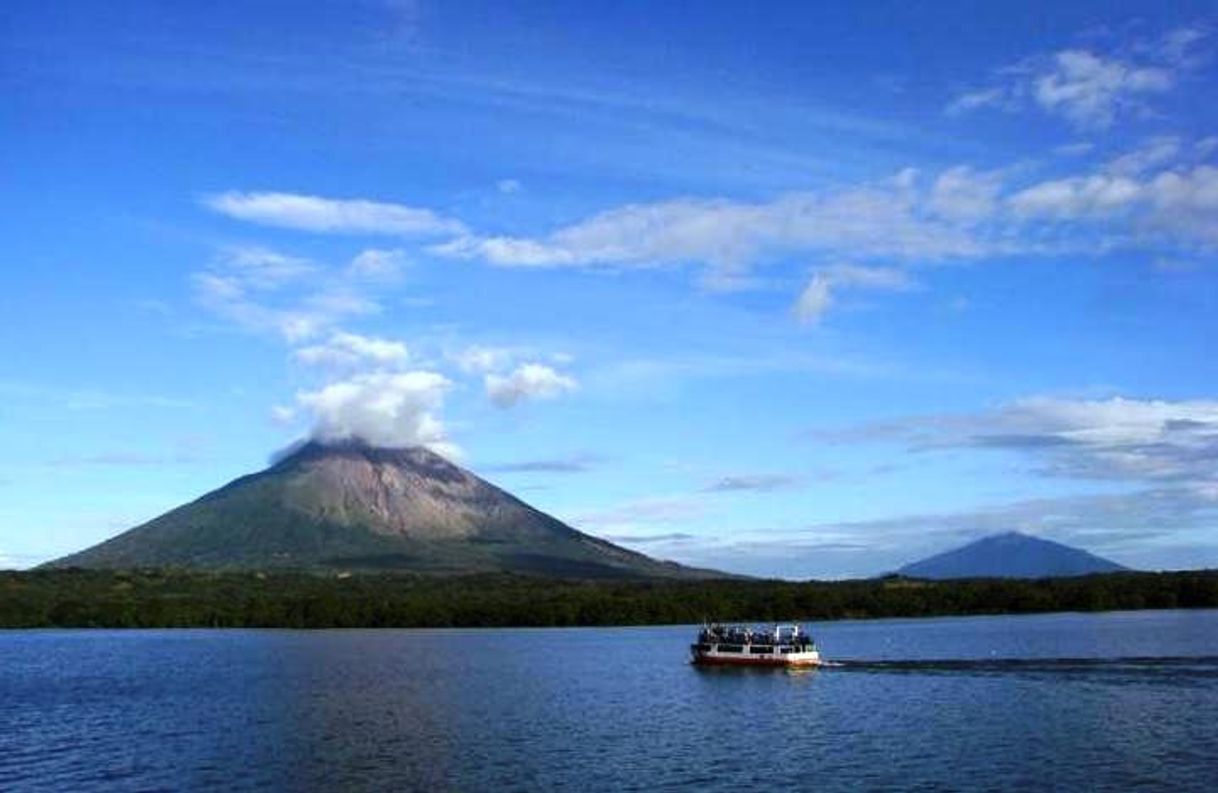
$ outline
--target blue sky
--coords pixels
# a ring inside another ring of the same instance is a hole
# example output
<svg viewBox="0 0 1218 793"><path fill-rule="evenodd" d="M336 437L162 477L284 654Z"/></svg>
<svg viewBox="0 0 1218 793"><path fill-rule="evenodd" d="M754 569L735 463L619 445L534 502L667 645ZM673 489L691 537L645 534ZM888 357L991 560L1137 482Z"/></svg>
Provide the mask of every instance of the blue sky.
<svg viewBox="0 0 1218 793"><path fill-rule="evenodd" d="M0 566L32 565L99 541L265 464L271 453L308 434L431 446L577 527L661 557L748 573L804 578L872 575L987 533L1016 529L1081 546L1136 568L1218 567L1218 274L1218 18L1211 3L978 3L738 4L326 2L6 4L0 42L3 268L0 329Z"/></svg>

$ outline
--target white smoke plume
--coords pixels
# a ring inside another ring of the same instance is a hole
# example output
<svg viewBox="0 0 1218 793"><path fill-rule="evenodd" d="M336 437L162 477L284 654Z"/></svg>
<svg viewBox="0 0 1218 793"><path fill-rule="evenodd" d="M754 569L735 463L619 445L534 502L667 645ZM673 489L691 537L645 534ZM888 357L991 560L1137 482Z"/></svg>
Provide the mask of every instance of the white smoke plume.
<svg viewBox="0 0 1218 793"><path fill-rule="evenodd" d="M411 371L400 373L377 372L361 374L326 385L315 391L297 393L297 403L314 416L314 424L311 434L314 439L325 442L358 439L375 446L394 447L425 446L445 456L459 456L459 450L448 438L440 414L445 396L452 382L438 373L426 371Z"/></svg>

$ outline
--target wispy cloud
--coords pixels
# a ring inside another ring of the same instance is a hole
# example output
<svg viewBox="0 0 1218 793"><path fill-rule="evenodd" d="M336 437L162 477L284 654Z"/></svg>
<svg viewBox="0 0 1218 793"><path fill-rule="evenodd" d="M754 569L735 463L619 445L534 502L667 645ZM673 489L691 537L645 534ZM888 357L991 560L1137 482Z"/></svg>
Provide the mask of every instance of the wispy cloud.
<svg viewBox="0 0 1218 793"><path fill-rule="evenodd" d="M915 287L915 283L905 271L896 268L864 267L855 265L839 264L817 270L798 297L793 309L796 316L802 323L813 324L818 323L835 303L835 294L843 289L882 291L907 291Z"/></svg>
<svg viewBox="0 0 1218 793"><path fill-rule="evenodd" d="M1164 135L1152 137L1140 146L1113 159L1106 164L1104 170L1114 175L1137 176L1153 169L1174 163L1180 156L1184 148L1182 140L1176 136Z"/></svg>
<svg viewBox="0 0 1218 793"><path fill-rule="evenodd" d="M496 406L503 408L513 407L525 401L539 399L553 399L576 390L579 386L574 378L560 373L551 367L537 363L528 363L520 365L507 375L489 374L484 377L484 384L487 395Z"/></svg>
<svg viewBox="0 0 1218 793"><path fill-rule="evenodd" d="M1051 68L1033 76L1032 93L1037 104L1048 112L1058 113L1079 126L1108 127L1118 114L1140 106L1139 101L1145 95L1165 92L1174 86L1176 78L1172 70L1159 66L1142 66L1096 55L1084 50L1064 50L1054 55Z"/></svg>
<svg viewBox="0 0 1218 793"><path fill-rule="evenodd" d="M571 522L575 525L605 532L633 530L641 526L685 522L703 517L706 513L705 499L688 495L654 497L631 500L611 507L586 512L576 516Z"/></svg>
<svg viewBox="0 0 1218 793"><path fill-rule="evenodd" d="M678 532L647 534L614 534L600 535L605 539L617 543L627 544L678 543L697 539L696 535Z"/></svg>
<svg viewBox="0 0 1218 793"><path fill-rule="evenodd" d="M982 108L994 108L1012 111L1035 107L1049 114L1059 116L1076 127L1086 129L1105 129L1121 117L1148 114L1150 98L1174 89L1184 74L1198 63L1197 49L1209 35L1201 27L1176 29L1153 41L1138 41L1120 51L1100 52L1082 48L1064 49L1048 55L1036 56L999 70L997 78L992 84L962 93L947 106L948 113L959 114Z"/></svg>
<svg viewBox="0 0 1218 793"><path fill-rule="evenodd" d="M924 199L929 213L935 216L963 223L976 223L992 217L998 208L998 199L1005 185L1007 174L1000 170L980 171L966 165L958 165L939 172L935 177L927 194Z"/></svg>
<svg viewBox="0 0 1218 793"><path fill-rule="evenodd" d="M592 390L625 394L653 394L674 383L755 377L778 373L797 373L863 380L888 379L950 383L972 382L975 378L967 372L923 366L915 367L904 361L866 358L841 353L825 352L820 353L767 348L759 354L735 353L629 358L609 363L587 372L585 378Z"/></svg>
<svg viewBox="0 0 1218 793"><path fill-rule="evenodd" d="M402 249L381 249L372 248L362 251L353 258L346 269L346 274L356 280L370 282L393 282L400 278L409 261L407 254Z"/></svg>
<svg viewBox="0 0 1218 793"><path fill-rule="evenodd" d="M930 173L907 167L886 179L790 193L759 201L688 197L613 207L553 230L536 234L486 235L432 212L431 235L445 238L424 243L424 252L436 257L472 260L500 267L634 269L687 266L697 271L699 284L708 289L738 289L766 282L755 274L763 266L789 265L793 256L812 261L812 274L793 303L796 318L812 324L822 319L842 290L905 291L917 286L907 270L949 262L976 263L1009 256L1100 255L1117 249L1218 247L1218 167L1208 160L1218 149L1172 136L1160 136L1092 168L1036 178L1037 167L1025 166L982 170L962 163ZM368 290L375 276L397 273L405 253L367 250L306 305L273 306L250 295L271 293L299 274L300 263L274 261L275 253L264 251L230 253L229 272L210 271L197 275L197 291L216 311L248 326L271 326L298 339L325 330L326 323L380 308ZM464 352L463 368L502 369L506 351L489 348ZM334 228L371 234L394 222L340 220L362 214L335 210ZM335 206L398 206L358 199L338 201L305 196L322 216ZM260 270L237 262L240 257L268 260Z"/></svg>
<svg viewBox="0 0 1218 793"><path fill-rule="evenodd" d="M1013 213L1019 218L1061 221L1082 221L1095 224L1116 222L1115 233L1124 232L1128 240L1148 237L1213 246L1218 244L1218 167L1206 164L1193 167L1165 169L1140 176L1130 174L1131 163L1122 165L1123 171L1101 172L1046 181L1028 187L1010 196L1008 202ZM1143 158L1135 167L1144 168L1147 158Z"/></svg>
<svg viewBox="0 0 1218 793"><path fill-rule="evenodd" d="M525 352L522 348L516 347L481 345L471 345L448 353L446 357L460 368L463 372L484 374L499 371L507 368Z"/></svg>
<svg viewBox="0 0 1218 793"><path fill-rule="evenodd" d="M559 351L547 351L534 344L504 344L490 343L456 344L449 342L443 344L443 357L465 374L507 374L524 363L532 362L539 363L543 361L550 366L565 366L571 364L575 359L573 355Z"/></svg>
<svg viewBox="0 0 1218 793"><path fill-rule="evenodd" d="M442 216L430 209L364 199L338 199L279 192L248 192L231 191L203 197L202 202L205 207L234 219L265 225L322 233L337 233L378 234L410 237L463 234L467 230L461 222Z"/></svg>
<svg viewBox="0 0 1218 793"><path fill-rule="evenodd" d="M915 450L971 448L1004 450L1030 456L1042 474L1069 478L1189 482L1199 487L1218 480L1218 400L1179 401L1122 399L1082 400L1033 396L981 413L917 416L815 433L822 440L840 442L897 442Z"/></svg>
<svg viewBox="0 0 1218 793"><path fill-rule="evenodd" d="M223 319L249 331L260 333L272 333L294 343L309 339L334 328L343 319L377 313L382 309L379 302L366 291L366 284L350 275L350 269L334 270L310 261L290 256L262 247L240 247L225 249L209 267L192 274L192 284L199 304Z"/></svg>
<svg viewBox="0 0 1218 793"><path fill-rule="evenodd" d="M770 492L798 487L803 484L803 478L787 474L761 473L759 474L741 474L725 476L707 485L703 490L710 493L747 492Z"/></svg>
<svg viewBox="0 0 1218 793"><path fill-rule="evenodd" d="M433 246L432 252L441 256L482 260L493 265L523 267L651 267L689 263L703 265L722 275L745 271L760 259L786 252L850 252L857 257L883 257L907 260L938 260L978 256L986 250L986 244L957 223L949 222L922 208L906 179L827 192L792 193L767 202L753 203L726 200L680 199L650 204L634 204L612 209L539 237L490 237L471 235Z"/></svg>
<svg viewBox="0 0 1218 793"><path fill-rule="evenodd" d="M410 355L407 346L399 341L345 332L335 332L325 343L298 348L293 353L293 358L302 363L336 369L349 369L363 366L386 367L400 367L409 361Z"/></svg>
<svg viewBox="0 0 1218 793"><path fill-rule="evenodd" d="M604 462L605 458L594 454L580 454L567 457L545 458L502 463L498 463L481 466L481 470L493 473L580 473L589 471Z"/></svg>

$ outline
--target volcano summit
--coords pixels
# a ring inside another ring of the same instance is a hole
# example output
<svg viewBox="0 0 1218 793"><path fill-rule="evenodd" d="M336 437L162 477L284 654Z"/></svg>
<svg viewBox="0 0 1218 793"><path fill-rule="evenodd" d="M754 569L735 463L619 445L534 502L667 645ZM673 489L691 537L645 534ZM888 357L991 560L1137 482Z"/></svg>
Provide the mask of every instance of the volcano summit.
<svg viewBox="0 0 1218 793"><path fill-rule="evenodd" d="M503 572L578 577L709 577L717 574L659 561L575 530L421 446L397 449L375 447L355 440L336 443L310 442L261 472L246 476L98 545L50 563L52 567L121 568L173 566L212 569L290 568L294 569L391 570L442 573Z"/></svg>

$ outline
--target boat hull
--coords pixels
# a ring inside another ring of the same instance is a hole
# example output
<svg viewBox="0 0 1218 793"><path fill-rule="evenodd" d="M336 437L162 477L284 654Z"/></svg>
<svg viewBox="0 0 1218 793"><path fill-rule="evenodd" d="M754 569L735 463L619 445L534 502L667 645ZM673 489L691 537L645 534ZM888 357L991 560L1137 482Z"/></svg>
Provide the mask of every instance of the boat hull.
<svg viewBox="0 0 1218 793"><path fill-rule="evenodd" d="M718 666L788 668L803 668L820 666L822 662L817 652L780 655L723 654L712 652L693 652L691 660L693 664L699 666Z"/></svg>

